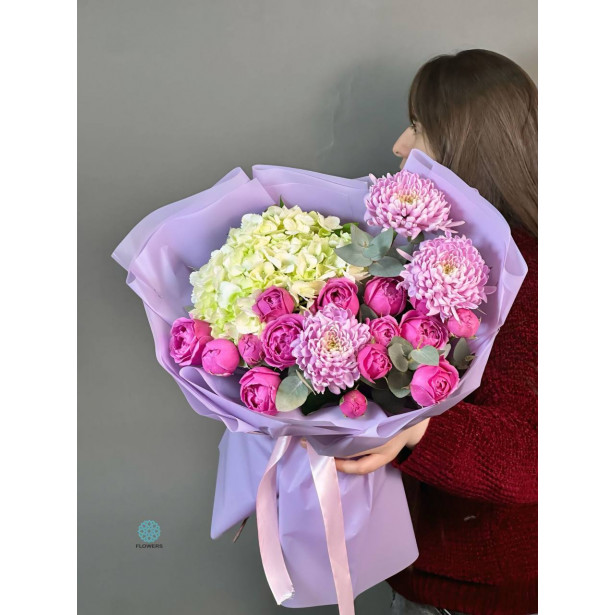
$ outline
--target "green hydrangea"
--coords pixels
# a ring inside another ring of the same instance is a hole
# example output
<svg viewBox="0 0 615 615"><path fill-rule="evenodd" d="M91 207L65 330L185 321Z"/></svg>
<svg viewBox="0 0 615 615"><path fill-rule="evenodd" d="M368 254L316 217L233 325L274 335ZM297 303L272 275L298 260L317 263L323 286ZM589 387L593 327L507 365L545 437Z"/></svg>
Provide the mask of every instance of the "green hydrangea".
<svg viewBox="0 0 615 615"><path fill-rule="evenodd" d="M260 333L264 327L252 309L257 295L270 286L282 287L289 291L299 305L309 308L328 278L345 276L354 281L362 280L368 274L364 268L350 265L336 255L335 249L351 242L350 233L342 229L339 218L332 216L326 217L316 211L304 212L299 207L271 206L262 215L248 214L243 216L240 228L231 228L226 242L220 249L213 252L208 263L190 275L190 281L193 286L192 299L193 305L192 316L211 323L213 337L224 337L237 342L240 336L247 333Z"/></svg>

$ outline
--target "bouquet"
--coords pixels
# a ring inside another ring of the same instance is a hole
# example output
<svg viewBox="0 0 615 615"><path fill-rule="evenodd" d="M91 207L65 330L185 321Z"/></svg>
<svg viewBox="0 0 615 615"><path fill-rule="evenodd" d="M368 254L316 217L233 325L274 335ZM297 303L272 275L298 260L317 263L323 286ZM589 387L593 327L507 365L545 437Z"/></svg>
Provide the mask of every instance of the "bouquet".
<svg viewBox="0 0 615 615"><path fill-rule="evenodd" d="M154 335L157 358L198 413L223 421L228 428L222 440L211 532L215 538L256 511L263 566L276 601L293 607L338 603L342 613L353 613L353 597L411 564L418 554L399 471L389 466L365 476L336 474L333 456L348 456L379 446L405 428L449 409L478 386L492 345L526 273L526 266L512 238L509 226L497 210L451 172L414 149L401 174L352 180L275 166L254 166L252 181L238 168L209 190L156 211L139 223L115 251L114 258L128 270L127 282L142 299ZM297 444L300 436L307 438L307 452Z"/></svg>
<svg viewBox="0 0 615 615"><path fill-rule="evenodd" d="M487 285L490 270L469 238L453 234L452 228L464 223L450 219L450 203L433 182L405 169L393 176L374 178L365 199L367 225L379 225L383 231L373 236L362 230L355 221L340 225L340 218L313 211L304 212L298 204L288 209L282 198L262 214L244 214L240 228L232 228L223 247L213 252L208 263L190 275L194 307L189 309L190 318L180 317L171 326L170 354L178 365L200 365L209 374L228 377L241 367L250 368L239 381L241 401L251 410L271 415L300 408L306 415L330 403L337 403L348 418L358 418L366 412L368 395L390 413L410 407L430 406L449 397L472 358L467 339L474 339L481 321L473 311L496 289ZM397 236L408 242L400 247L393 246Z"/></svg>

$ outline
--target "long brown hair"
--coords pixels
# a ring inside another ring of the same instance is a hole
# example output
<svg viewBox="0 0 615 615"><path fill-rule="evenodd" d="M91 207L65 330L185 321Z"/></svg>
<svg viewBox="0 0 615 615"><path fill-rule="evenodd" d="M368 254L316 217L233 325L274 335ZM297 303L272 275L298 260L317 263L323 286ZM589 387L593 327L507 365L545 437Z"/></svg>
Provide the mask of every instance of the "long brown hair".
<svg viewBox="0 0 615 615"><path fill-rule="evenodd" d="M453 171L499 209L512 225L521 225L536 237L538 230L537 178L537 87L525 71L510 59L491 51L477 49L462 51L454 55L441 55L429 61L420 68L411 85L409 96L410 122L420 122L426 139L438 161Z"/></svg>

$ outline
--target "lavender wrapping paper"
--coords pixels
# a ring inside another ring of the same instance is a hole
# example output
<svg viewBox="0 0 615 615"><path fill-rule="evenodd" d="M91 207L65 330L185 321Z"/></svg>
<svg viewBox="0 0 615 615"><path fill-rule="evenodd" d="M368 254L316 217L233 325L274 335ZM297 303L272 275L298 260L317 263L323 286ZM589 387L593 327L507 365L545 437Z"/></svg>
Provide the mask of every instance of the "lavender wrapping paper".
<svg viewBox="0 0 615 615"><path fill-rule="evenodd" d="M276 438L285 435L306 436L320 455L348 456L382 444L403 429L449 409L478 387L493 343L528 269L510 234L509 226L496 209L452 172L414 149L404 167L432 179L446 194L452 206L452 218L467 221L458 231L469 236L492 268L489 283L498 289L481 308L485 312L476 341L470 344L476 356L456 391L444 402L390 418L372 401L361 419L348 419L333 406L305 417L297 410L271 417L252 412L239 402L239 374L228 378L213 377L198 367L180 367L169 357L168 344L171 322L185 314L184 306L190 304L189 272L202 266L225 241L229 228L238 226L244 213L261 212L282 197L287 204L339 216L343 222L364 220L364 197L369 187L366 179L353 180L279 166L255 165L252 180L239 168L233 170L208 190L152 212L135 227L114 251L113 258L128 271L127 283L143 301L154 338L157 360L178 384L196 413L223 421L227 428L221 443L211 534L214 539L254 512L257 487ZM339 475L350 569L355 596L411 564L418 555L400 474L390 466L366 476ZM296 594L283 605L300 608L337 602L326 547L322 518L305 450L294 443L278 466L280 540Z"/></svg>

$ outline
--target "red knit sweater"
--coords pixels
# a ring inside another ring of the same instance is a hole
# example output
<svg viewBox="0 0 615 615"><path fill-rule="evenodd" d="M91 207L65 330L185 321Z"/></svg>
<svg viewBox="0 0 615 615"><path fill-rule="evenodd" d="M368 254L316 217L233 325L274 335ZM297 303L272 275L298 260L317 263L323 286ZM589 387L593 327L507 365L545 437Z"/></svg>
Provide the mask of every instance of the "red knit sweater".
<svg viewBox="0 0 615 615"><path fill-rule="evenodd" d="M441 416L432 418L424 436L406 460L392 462L402 470L420 554L414 565L387 580L395 590L410 600L473 615L517 615L537 613L537 241L522 231L512 233L528 265L528 273L508 316L496 339L479 390Z"/></svg>

